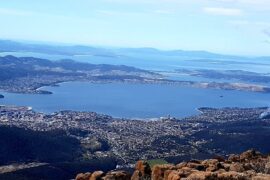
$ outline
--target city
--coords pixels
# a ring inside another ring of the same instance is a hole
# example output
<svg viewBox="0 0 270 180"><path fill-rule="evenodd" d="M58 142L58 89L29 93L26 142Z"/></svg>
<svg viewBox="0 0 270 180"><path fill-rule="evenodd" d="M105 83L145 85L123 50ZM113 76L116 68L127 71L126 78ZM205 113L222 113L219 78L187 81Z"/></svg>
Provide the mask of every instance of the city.
<svg viewBox="0 0 270 180"><path fill-rule="evenodd" d="M64 130L66 134L77 139L81 142L81 147L85 150L82 156L87 159L98 157L112 157L116 158L119 166L128 166L140 159L169 159L172 157L179 161L188 157L205 156L211 156L216 154L223 155L230 153L230 150L218 145L220 142L212 141L216 137L232 138L231 142L237 140L241 137L247 139L247 137L252 136L252 131L248 132L241 132L241 127L253 125L253 128L264 128L268 133L269 129L267 127L270 123L269 118L261 119L260 115L267 111L267 108L249 108L245 109L237 108L211 109L213 108L199 108L200 115L179 119L170 117L157 120L147 120L119 119L91 112L62 111L51 114L46 114L35 112L30 107L0 106L0 122L1 126L17 127L28 129L35 131L43 131ZM95 149L95 145L100 145L106 143L109 147L104 150L100 149ZM209 132L209 136L204 136L202 132ZM231 149L231 151L240 151L237 149ZM72 133L75 129L78 133ZM240 128L236 125L242 124Z"/></svg>

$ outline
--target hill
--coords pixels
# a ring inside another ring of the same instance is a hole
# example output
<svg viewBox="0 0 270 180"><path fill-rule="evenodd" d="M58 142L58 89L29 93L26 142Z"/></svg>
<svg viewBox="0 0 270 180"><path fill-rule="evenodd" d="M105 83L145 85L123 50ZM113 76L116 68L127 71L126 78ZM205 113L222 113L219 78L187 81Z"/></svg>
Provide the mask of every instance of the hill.
<svg viewBox="0 0 270 180"><path fill-rule="evenodd" d="M37 89L43 86L47 86L54 85L61 82L72 81L92 81L96 82L103 81L145 81L143 80L159 77L160 75L152 72L128 66L120 65L93 64L76 62L71 60L67 60L51 61L49 60L31 57L17 57L8 55L10 56L0 57L0 89L5 91L19 93L51 93Z"/></svg>
<svg viewBox="0 0 270 180"><path fill-rule="evenodd" d="M28 52L45 54L64 55L68 56L81 55L98 56L111 57L116 58L122 56L128 56L136 54L145 55L155 55L170 56L174 56L191 59L220 59L233 60L240 59L247 60L247 59L269 60L270 58L266 56L262 57L256 57L252 58L243 56L229 55L221 54L200 50L195 51L181 50L161 50L150 47L138 48L107 48L90 46L82 45L56 45L52 44L32 43L19 42L15 41L7 40L0 40L0 52Z"/></svg>
<svg viewBox="0 0 270 180"><path fill-rule="evenodd" d="M50 180L59 179L70 179L76 175L78 171L95 170L102 169L100 170L107 171L116 168L116 161L112 157L97 158L93 158L90 160L83 159L82 154L84 151L78 139L75 138L61 130L47 131L48 132L37 131L21 128L4 126L0 126L0 179L11 180L17 179L18 180L31 180L46 179ZM93 151L101 150L105 150L103 146L103 149L97 149Z"/></svg>
<svg viewBox="0 0 270 180"><path fill-rule="evenodd" d="M80 142L76 139L66 135L65 131L55 131L45 132L33 131L15 127L0 126L0 145L1 143L0 152L0 164L8 164L14 162L24 162L31 161L49 162L70 161L74 161L77 157L78 159L81 152Z"/></svg>

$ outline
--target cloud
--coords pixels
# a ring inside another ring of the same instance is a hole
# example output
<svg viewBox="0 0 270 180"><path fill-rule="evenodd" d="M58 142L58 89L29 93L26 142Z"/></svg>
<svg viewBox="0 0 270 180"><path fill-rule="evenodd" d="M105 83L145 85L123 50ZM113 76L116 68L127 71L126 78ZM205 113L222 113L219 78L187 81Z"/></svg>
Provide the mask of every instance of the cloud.
<svg viewBox="0 0 270 180"><path fill-rule="evenodd" d="M252 23L250 21L246 20L232 20L228 22L231 23L229 24L240 26L244 26L249 25Z"/></svg>
<svg viewBox="0 0 270 180"><path fill-rule="evenodd" d="M15 9L0 8L0 14L5 15L20 16L29 16L33 14L32 12L19 10Z"/></svg>
<svg viewBox="0 0 270 180"><path fill-rule="evenodd" d="M268 0L202 0L202 1L214 4L218 4L224 6L230 5L231 6L233 5L235 7L240 7L249 9L251 11L265 11L270 9L270 1Z"/></svg>
<svg viewBox="0 0 270 180"><path fill-rule="evenodd" d="M262 28L266 28L266 27L270 26L270 22L261 21L257 21L243 20L232 20L228 22L233 25L244 26L248 25Z"/></svg>
<svg viewBox="0 0 270 180"><path fill-rule="evenodd" d="M264 29L263 32L264 34L270 37L270 29Z"/></svg>
<svg viewBox="0 0 270 180"><path fill-rule="evenodd" d="M155 12L153 13L160 14L168 14L166 15L171 14L172 14L175 12L171 10L165 10L159 9L152 12Z"/></svg>
<svg viewBox="0 0 270 180"><path fill-rule="evenodd" d="M146 4L155 5L164 5L166 6L171 5L176 6L181 5L179 6L188 5L195 5L195 6L199 5L204 6L207 4L207 6L217 6L226 7L230 6L237 7L244 7L254 11L254 10L258 11L263 10L269 10L270 8L270 0L101 0L104 2L116 3L129 4L135 4L148 5Z"/></svg>
<svg viewBox="0 0 270 180"><path fill-rule="evenodd" d="M96 12L103 15L113 16L114 15L119 15L119 12L115 11L107 10L97 10Z"/></svg>
<svg viewBox="0 0 270 180"><path fill-rule="evenodd" d="M116 3L133 4L150 4L165 3L183 3L179 0L104 0L102 1Z"/></svg>
<svg viewBox="0 0 270 180"><path fill-rule="evenodd" d="M155 10L143 11L118 11L108 10L104 10L100 9L102 10L96 10L97 13L102 15L109 16L122 16L137 15L135 16L142 15L158 14L163 15L170 15L176 13L172 10L160 9Z"/></svg>
<svg viewBox="0 0 270 180"><path fill-rule="evenodd" d="M239 16L243 15L243 11L240 9L229 8L217 7L207 7L203 8L203 11L208 14L215 15L230 16Z"/></svg>
<svg viewBox="0 0 270 180"><path fill-rule="evenodd" d="M0 9L0 16L2 16L7 17L5 16L18 18L20 17L25 18L30 20L32 17L36 17L42 19L50 19L57 20L62 22L66 21L67 22L72 22L70 21L77 22L87 23L91 23L94 21L98 21L99 23L103 23L103 21L94 19L95 18L84 17L70 16L63 14L44 13L36 11L27 11L19 9L1 8ZM108 11L107 13L109 14L110 12ZM106 13L105 11L102 13Z"/></svg>
<svg viewBox="0 0 270 180"><path fill-rule="evenodd" d="M246 4L261 5L268 5L270 4L269 0L206 0L209 2L215 2L228 3L232 3L245 4L248 5Z"/></svg>
<svg viewBox="0 0 270 180"><path fill-rule="evenodd" d="M240 3L245 4L258 5L265 6L270 5L270 1L268 0L236 0L234 1Z"/></svg>

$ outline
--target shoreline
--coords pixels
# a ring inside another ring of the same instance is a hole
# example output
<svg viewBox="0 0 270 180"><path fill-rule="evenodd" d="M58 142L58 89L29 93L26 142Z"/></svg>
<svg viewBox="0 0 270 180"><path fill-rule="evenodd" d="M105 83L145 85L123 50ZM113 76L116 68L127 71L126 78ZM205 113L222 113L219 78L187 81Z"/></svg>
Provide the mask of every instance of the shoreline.
<svg viewBox="0 0 270 180"><path fill-rule="evenodd" d="M266 111L270 108L268 107L222 107L218 108L210 107L199 107L194 109L198 112L199 112L199 114L195 114L189 115L182 117L173 117L175 116L169 117L164 116L162 117L154 117L148 118L130 117L128 118L124 117L120 117L114 116L104 113L92 111L88 111L70 110L65 109L61 110L52 112L47 112L36 110L33 107L29 106L24 106L12 105L8 105L0 104L0 109L1 111L1 107L6 108L10 108L20 110L24 109L26 111L32 111L36 113L39 113L47 115L52 115L61 112L66 112L64 111L71 112L90 113L95 113L99 115L111 117L113 119L123 121L127 120L134 121L141 121L148 122L172 120L176 120L177 121L186 119L184 118L189 118L195 116L201 115L206 113L199 109L204 108L217 110L222 109L265 109Z"/></svg>
<svg viewBox="0 0 270 180"><path fill-rule="evenodd" d="M244 83L239 83L217 82L205 82L182 80L160 79L145 79L141 80L127 79L117 80L119 79L111 80L106 80L86 79L80 79L76 80L57 81L46 84L43 84L37 85L33 87L22 87L22 88L15 91L10 90L10 88L0 89L1 91L9 93L30 94L40 94L49 95L54 93L45 89L47 88L45 87L58 87L65 83L79 82L83 82L97 84L108 84L112 83L127 84L140 84L145 85L143 84L164 85L177 86L182 87L186 87L200 89L210 89L217 90L236 91L249 92L258 93L270 93L270 87L268 86L258 84ZM91 77L94 78L96 77Z"/></svg>
<svg viewBox="0 0 270 180"><path fill-rule="evenodd" d="M54 83L50 84L52 85L47 85L41 86L33 90L37 93L33 93L29 92L29 94L53 94L54 93L43 89L47 87L58 87L62 84L76 82L80 82L98 84L108 84L112 83L129 84L147 84L168 85L173 85L177 86L194 88L203 89L208 89L238 91L250 92L259 93L270 93L270 87L256 84L238 83L234 83L206 82L186 81L178 81L166 79L163 79L160 81L153 82L149 81L144 81L140 82L136 81L116 81L118 80L112 81L94 81L90 80L66 81ZM17 92L24 94L28 94L27 92Z"/></svg>
<svg viewBox="0 0 270 180"><path fill-rule="evenodd" d="M154 121L158 121L164 119L182 119L193 116L194 116L205 113L199 109L203 107L195 107L193 112L186 115L180 116L176 116L168 117L166 116L167 114L162 115L158 117L133 117L117 116L111 115L108 113L99 112L88 110L82 110L62 109L58 110L51 112L53 111L39 110L35 110L35 108L28 106L26 107L30 107L33 111L46 114L48 115L61 111L90 112L95 112L99 114L108 115L114 118L118 119L129 120ZM83 80L81 81L66 81L55 83L51 85L48 85L42 86L36 89L38 91L46 91L46 88L51 87L59 87L65 84L72 83L77 83L96 84L109 84L113 83L120 84L135 84L142 85L146 84L161 85L167 86L165 85L174 86L178 86L178 84L167 84L151 83L131 82L111 81L103 82L105 81L94 81L90 82L90 81ZM10 93L19 94L32 94L34 95L38 93L20 93L12 92ZM198 87L186 86L181 86L184 87L190 88L194 88L198 89ZM232 108L236 108L236 106L231 106ZM245 107L240 107L239 105L239 108L247 108ZM51 93L47 95L53 94L53 92L52 91ZM209 88L202 88L205 89L211 89ZM14 105L15 108L18 105ZM223 90L221 89L216 89L219 90ZM211 107L214 108L216 107Z"/></svg>

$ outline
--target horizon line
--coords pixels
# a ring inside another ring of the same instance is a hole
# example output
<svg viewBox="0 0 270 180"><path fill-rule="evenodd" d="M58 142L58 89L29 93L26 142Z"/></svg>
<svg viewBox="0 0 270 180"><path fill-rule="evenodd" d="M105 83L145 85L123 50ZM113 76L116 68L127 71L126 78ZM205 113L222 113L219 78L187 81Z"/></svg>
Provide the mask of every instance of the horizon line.
<svg viewBox="0 0 270 180"><path fill-rule="evenodd" d="M51 41L37 40L32 40L20 39L4 38L0 38L0 41L9 41L19 43L23 43L31 45L41 45L60 46L65 47L80 46L97 48L110 49L150 49L157 50L163 52L179 51L190 52L202 52L214 54L218 55L231 56L240 57L253 58L266 57L270 57L270 53L269 55L248 55L232 53L226 53L213 51L209 50L201 49L191 49L173 48L167 49L163 48L159 48L151 46L120 46L100 45L96 45L88 43L82 43L62 42Z"/></svg>

